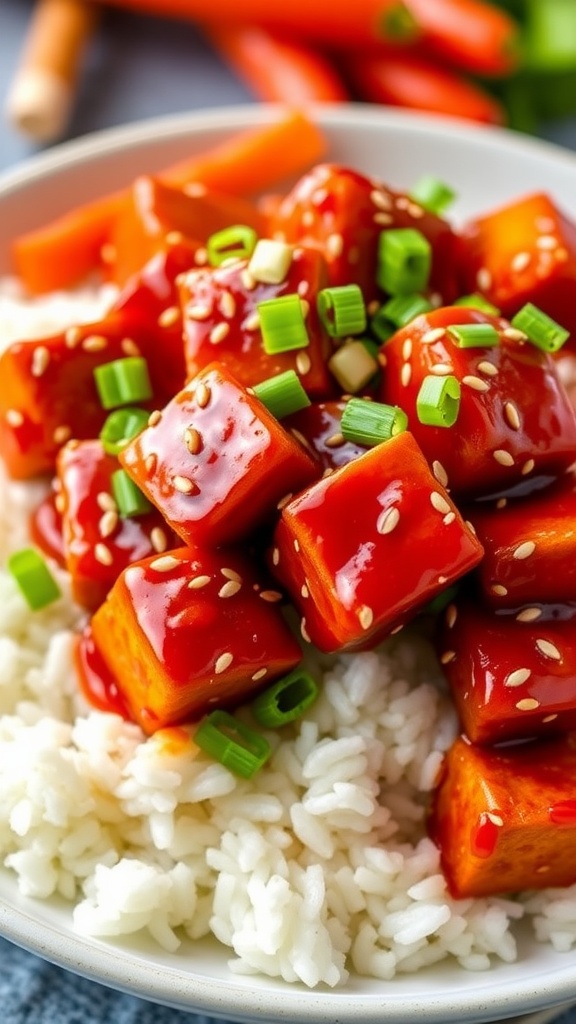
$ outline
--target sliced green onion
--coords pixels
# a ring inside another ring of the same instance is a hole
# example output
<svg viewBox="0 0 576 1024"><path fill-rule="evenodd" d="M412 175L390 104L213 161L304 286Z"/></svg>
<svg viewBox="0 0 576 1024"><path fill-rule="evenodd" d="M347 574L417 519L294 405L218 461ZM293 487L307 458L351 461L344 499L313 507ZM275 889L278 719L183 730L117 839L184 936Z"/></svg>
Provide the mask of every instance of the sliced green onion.
<svg viewBox="0 0 576 1024"><path fill-rule="evenodd" d="M212 266L218 266L228 259L233 258L247 259L251 256L257 241L257 233L253 228L247 225L234 225L212 234L206 242L208 261Z"/></svg>
<svg viewBox="0 0 576 1024"><path fill-rule="evenodd" d="M447 328L447 333L456 344L460 348L466 349L479 347L483 348L488 347L494 347L498 345L500 338L499 333L493 325L486 323L475 323L471 324L452 325Z"/></svg>
<svg viewBox="0 0 576 1024"><path fill-rule="evenodd" d="M308 347L309 340L300 296L294 292L258 303L257 308L259 315L264 349L267 354L273 354Z"/></svg>
<svg viewBox="0 0 576 1024"><path fill-rule="evenodd" d="M372 447L384 442L406 430L409 421L404 411L398 407L356 398L352 398L346 403L341 420L341 432L346 440L368 447Z"/></svg>
<svg viewBox="0 0 576 1024"><path fill-rule="evenodd" d="M108 416L99 435L104 449L108 454L116 455L136 436L147 426L149 414L146 410L136 407L125 407L114 411Z"/></svg>
<svg viewBox="0 0 576 1024"><path fill-rule="evenodd" d="M297 375L294 370L288 370L265 380L252 387L253 392L275 418L281 419L310 405L310 400Z"/></svg>
<svg viewBox="0 0 576 1024"><path fill-rule="evenodd" d="M532 71L547 72L558 72L562 70L570 70L576 67L576 8L573 0L525 0L524 65Z"/></svg>
<svg viewBox="0 0 576 1024"><path fill-rule="evenodd" d="M122 468L112 474L111 478L112 492L122 518L130 518L147 513L152 509L152 505L134 482Z"/></svg>
<svg viewBox="0 0 576 1024"><path fill-rule="evenodd" d="M389 300L382 308L382 313L396 328L400 328L412 321L416 317L433 309L432 305L426 297L417 293L406 295L398 295Z"/></svg>
<svg viewBox="0 0 576 1024"><path fill-rule="evenodd" d="M94 369L94 377L101 404L104 409L112 409L116 407L148 400L153 394L146 360L141 357L126 357L99 366Z"/></svg>
<svg viewBox="0 0 576 1024"><path fill-rule="evenodd" d="M370 319L370 330L376 337L382 345L391 338L397 329L394 324L391 323L381 307L375 315Z"/></svg>
<svg viewBox="0 0 576 1024"><path fill-rule="evenodd" d="M559 351L570 336L570 332L564 328L533 304L527 302L511 320L512 326L526 334L530 342L541 350L553 353Z"/></svg>
<svg viewBox="0 0 576 1024"><path fill-rule="evenodd" d="M386 229L380 233L378 251L377 282L382 289L391 295L406 294L423 291L427 287L431 266L432 252L430 243L420 231L412 228L400 228L398 229Z"/></svg>
<svg viewBox="0 0 576 1024"><path fill-rule="evenodd" d="M491 315L500 315L500 310L490 302L483 296L476 293L462 296L452 302L454 306L473 308Z"/></svg>
<svg viewBox="0 0 576 1024"><path fill-rule="evenodd" d="M61 591L42 556L34 548L24 548L10 555L7 561L7 567L31 610L38 610L52 603L60 597Z"/></svg>
<svg viewBox="0 0 576 1024"><path fill-rule="evenodd" d="M249 728L227 712L220 710L215 710L202 719L194 735L194 741L199 747L234 773L245 778L250 778L263 766L270 756L271 748L264 736Z"/></svg>
<svg viewBox="0 0 576 1024"><path fill-rule="evenodd" d="M252 713L258 724L268 728L276 728L289 723L301 716L316 699L318 695L318 687L314 679L307 672L297 669L275 683L256 698L251 707Z"/></svg>
<svg viewBox="0 0 576 1024"><path fill-rule="evenodd" d="M369 352L366 344L361 340L354 340L344 344L332 355L327 364L329 369L344 392L350 394L354 394L363 389L380 369L380 365L375 357Z"/></svg>
<svg viewBox="0 0 576 1024"><path fill-rule="evenodd" d="M271 239L258 239L247 268L249 274L256 282L271 284L279 284L285 281L293 260L293 246L279 240Z"/></svg>
<svg viewBox="0 0 576 1024"><path fill-rule="evenodd" d="M425 175L419 179L410 192L410 197L424 209L436 215L442 215L452 204L456 197L455 191L446 183L432 175Z"/></svg>
<svg viewBox="0 0 576 1024"><path fill-rule="evenodd" d="M362 292L359 286L355 284L342 285L323 289L317 295L317 309L322 322L330 336L340 338L361 333L366 329L367 323L366 309Z"/></svg>
<svg viewBox="0 0 576 1024"><path fill-rule="evenodd" d="M445 427L452 427L458 418L461 394L460 384L456 378L452 375L441 377L429 375L423 381L417 397L416 408L418 418L421 423L427 425Z"/></svg>

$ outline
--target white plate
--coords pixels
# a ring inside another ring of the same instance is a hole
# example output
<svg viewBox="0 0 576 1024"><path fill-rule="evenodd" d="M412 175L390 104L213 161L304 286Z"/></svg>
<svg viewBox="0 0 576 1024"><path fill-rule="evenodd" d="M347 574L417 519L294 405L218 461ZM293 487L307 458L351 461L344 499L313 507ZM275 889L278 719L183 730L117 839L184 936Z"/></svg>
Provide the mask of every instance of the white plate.
<svg viewBox="0 0 576 1024"><path fill-rule="evenodd" d="M69 908L57 901L37 902L19 897L12 876L0 871L0 934L64 967L119 989L175 1007L243 1021L357 1024L387 1021L394 1024L482 1022L540 1010L576 999L575 954L558 954L522 934L517 964L498 964L486 973L469 973L453 966L438 967L388 983L354 978L344 991L311 991L266 979L234 977L227 969L227 951L215 943L187 944L176 955L165 954L143 941L104 942L79 936L73 932ZM501 131L472 128L458 122L346 105L317 112L330 142L330 157L377 175L397 187L409 187L425 171L453 183L460 192L455 214L461 217L534 189L547 189L567 211L576 211L576 157L548 145ZM224 138L233 130L272 120L278 113L270 108L251 106L169 118L99 134L76 143L65 145L0 179L0 273L7 269L8 241L15 233L37 225L77 202L127 183L136 173L154 170Z"/></svg>

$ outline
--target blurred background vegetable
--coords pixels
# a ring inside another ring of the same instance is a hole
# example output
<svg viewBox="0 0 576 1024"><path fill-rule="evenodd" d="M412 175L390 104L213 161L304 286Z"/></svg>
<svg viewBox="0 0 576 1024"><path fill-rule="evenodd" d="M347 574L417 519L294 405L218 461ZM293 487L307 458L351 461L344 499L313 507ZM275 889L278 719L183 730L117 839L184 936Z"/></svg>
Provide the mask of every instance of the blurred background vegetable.
<svg viewBox="0 0 576 1024"><path fill-rule="evenodd" d="M542 122L576 114L576 0L309 0L294 0L279 6L263 0L210 0L208 24L206 0L103 0L104 5L123 7L139 14L178 18L196 25L209 45L256 100L279 102L298 108L310 103L355 100L423 110L487 124L504 124L521 131L537 133ZM23 131L39 141L52 141L63 134L83 56L92 33L97 33L99 6L94 0L35 0L28 38L6 107L8 117ZM51 79L51 92L33 84Z"/></svg>

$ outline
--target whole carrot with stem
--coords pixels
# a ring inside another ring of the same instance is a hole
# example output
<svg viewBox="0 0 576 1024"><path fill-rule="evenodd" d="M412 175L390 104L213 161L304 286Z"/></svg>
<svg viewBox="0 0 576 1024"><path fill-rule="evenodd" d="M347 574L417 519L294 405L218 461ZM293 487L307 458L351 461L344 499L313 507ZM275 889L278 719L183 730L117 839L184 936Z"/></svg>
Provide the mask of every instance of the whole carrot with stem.
<svg viewBox="0 0 576 1024"><path fill-rule="evenodd" d="M278 32L255 26L210 25L203 28L209 40L235 73L248 87L258 99L268 102L281 102L302 106L315 102L346 102L350 97L332 62L311 44L286 38Z"/></svg>
<svg viewBox="0 0 576 1024"><path fill-rule="evenodd" d="M512 16L503 9L483 0L405 0L406 6L420 29L421 35L420 49L431 56L438 56L452 64L475 74L487 76L505 76L517 68L519 57L519 26Z"/></svg>

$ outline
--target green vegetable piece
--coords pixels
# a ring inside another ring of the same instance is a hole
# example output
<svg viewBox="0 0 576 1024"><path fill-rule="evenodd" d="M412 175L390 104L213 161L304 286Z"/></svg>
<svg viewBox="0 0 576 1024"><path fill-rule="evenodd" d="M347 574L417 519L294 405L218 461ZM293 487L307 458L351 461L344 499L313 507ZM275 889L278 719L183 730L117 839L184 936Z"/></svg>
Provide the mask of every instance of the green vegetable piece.
<svg viewBox="0 0 576 1024"><path fill-rule="evenodd" d="M554 353L560 350L570 336L570 332L560 325L532 303L526 303L510 321L513 327L525 333L531 343L538 348L550 353Z"/></svg>
<svg viewBox="0 0 576 1024"><path fill-rule="evenodd" d="M302 715L318 697L318 687L314 679L307 673L300 669L296 669L291 673L278 681L259 695L252 704L251 710L256 721L262 726L268 728L280 727L293 721Z"/></svg>
<svg viewBox="0 0 576 1024"><path fill-rule="evenodd" d="M389 295L408 294L425 290L430 275L432 252L430 243L420 231L412 228L390 229L380 232L378 250L377 283Z"/></svg>
<svg viewBox="0 0 576 1024"><path fill-rule="evenodd" d="M457 595L460 589L459 585L455 584L442 591L421 609L421 614L436 615L442 612L454 599Z"/></svg>
<svg viewBox="0 0 576 1024"><path fill-rule="evenodd" d="M116 455L136 436L147 426L149 414L146 410L136 407L126 407L114 410L107 418L99 435L104 449L108 454Z"/></svg>
<svg viewBox="0 0 576 1024"><path fill-rule="evenodd" d="M473 308L485 313L496 316L500 315L500 310L490 302L483 296L476 293L462 296L452 302L454 306Z"/></svg>
<svg viewBox="0 0 576 1024"><path fill-rule="evenodd" d="M461 394L460 384L454 375L439 377L429 374L423 381L417 397L416 408L418 418L421 423L426 425L444 427L452 427L458 419Z"/></svg>
<svg viewBox="0 0 576 1024"><path fill-rule="evenodd" d="M281 419L310 405L310 400L297 375L294 370L288 370L265 380L253 386L252 391L276 419Z"/></svg>
<svg viewBox="0 0 576 1024"><path fill-rule="evenodd" d="M260 324L264 349L267 354L273 354L307 347L309 342L300 295L291 293L260 302L256 305L260 316Z"/></svg>
<svg viewBox="0 0 576 1024"><path fill-rule="evenodd" d="M317 295L317 307L319 316L325 328L331 337L341 338L361 333L366 329L367 323L366 309L362 292L359 286L355 284L351 284L322 289Z"/></svg>
<svg viewBox="0 0 576 1024"><path fill-rule="evenodd" d="M130 518L145 514L152 510L152 505L134 482L122 468L112 473L111 482L113 495L122 518Z"/></svg>
<svg viewBox="0 0 576 1024"><path fill-rule="evenodd" d="M431 310L433 307L426 297L417 293L408 295L398 295L389 300L382 308L382 314L398 329L409 323L416 317Z"/></svg>
<svg viewBox="0 0 576 1024"><path fill-rule="evenodd" d="M101 403L104 409L108 409L148 400L153 394L146 360L141 357L126 357L102 365L94 369L94 378Z"/></svg>
<svg viewBox="0 0 576 1024"><path fill-rule="evenodd" d="M383 40L387 40L402 43L412 42L419 38L421 31L418 21L402 0L398 0L398 2L386 8L384 13L381 17L381 30L378 24L377 29L381 35Z"/></svg>
<svg viewBox="0 0 576 1024"><path fill-rule="evenodd" d="M199 747L234 773L245 778L250 778L265 764L271 753L270 745L264 737L248 727L227 712L220 710L215 710L203 718L194 735L194 740Z"/></svg>
<svg viewBox="0 0 576 1024"><path fill-rule="evenodd" d="M498 332L495 327L490 324L484 323L474 323L472 324L452 325L447 328L447 333L460 349L478 348L494 347L499 344L500 337Z"/></svg>
<svg viewBox="0 0 576 1024"><path fill-rule="evenodd" d="M33 610L38 610L56 601L61 595L60 589L42 556L33 548L23 548L10 555L7 561L7 568L25 599L29 607Z"/></svg>
<svg viewBox="0 0 576 1024"><path fill-rule="evenodd" d="M523 57L524 65L533 72L553 72L570 70L576 68L576 7L573 0L525 0L524 52Z"/></svg>
<svg viewBox="0 0 576 1024"><path fill-rule="evenodd" d="M384 308L382 306L375 315L370 319L370 329L380 343L383 344L391 338L398 328L388 319L384 312Z"/></svg>
<svg viewBox="0 0 576 1024"><path fill-rule="evenodd" d="M257 241L257 233L252 227L245 225L235 225L214 233L208 238L206 246L208 261L212 266L219 266L228 259L233 258L247 259L251 256Z"/></svg>
<svg viewBox="0 0 576 1024"><path fill-rule="evenodd" d="M432 175L425 175L419 179L410 192L410 198L430 213L440 216L451 206L456 198L456 193L449 185Z"/></svg>
<svg viewBox="0 0 576 1024"><path fill-rule="evenodd" d="M369 402L360 398L351 398L346 404L341 420L341 432L346 440L368 447L373 447L388 440L407 429L408 421L407 416L401 408L376 402Z"/></svg>

